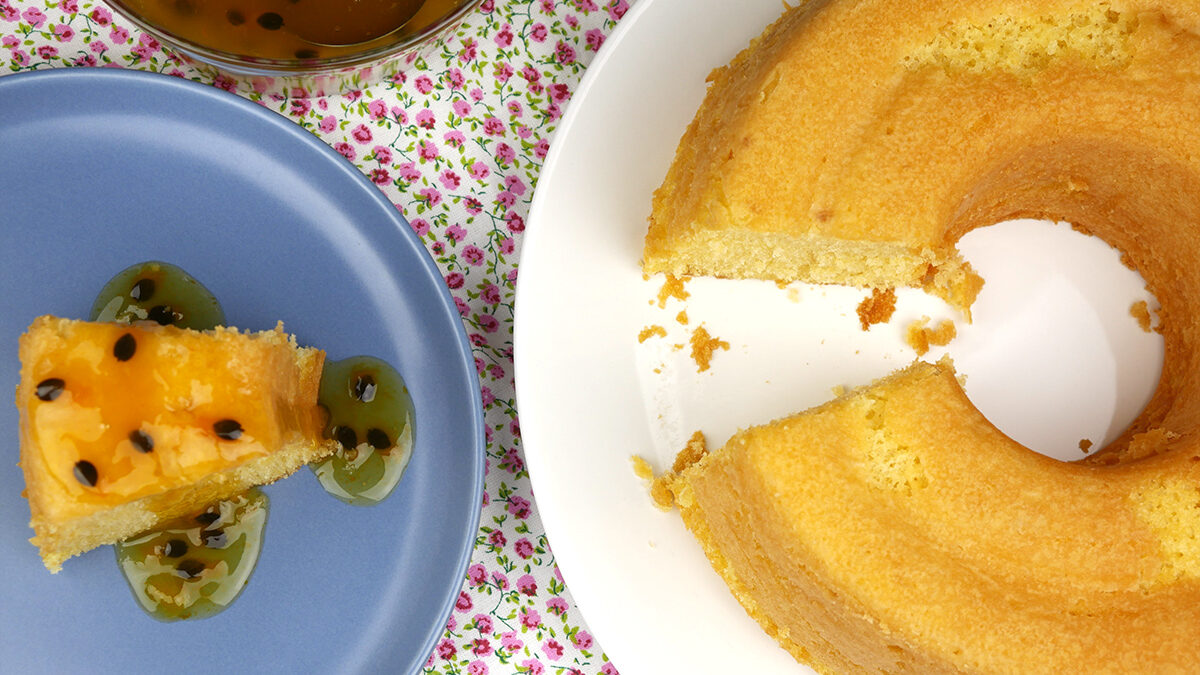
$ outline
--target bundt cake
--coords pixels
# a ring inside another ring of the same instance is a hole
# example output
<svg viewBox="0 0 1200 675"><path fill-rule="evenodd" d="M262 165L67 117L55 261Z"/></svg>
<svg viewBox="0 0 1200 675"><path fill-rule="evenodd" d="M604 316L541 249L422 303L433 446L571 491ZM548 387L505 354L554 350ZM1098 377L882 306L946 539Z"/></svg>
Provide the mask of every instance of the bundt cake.
<svg viewBox="0 0 1200 675"><path fill-rule="evenodd" d="M1116 246L1157 298L1166 359L1156 392L1139 417L1110 445L1077 464L1059 463L1018 445L990 426L963 395L948 364L918 365L812 412L744 432L719 450L668 478L686 522L749 613L799 659L827 671L944 672L1198 672L1200 662L1200 268L1200 5L1181 1L833 0L808 2L789 10L728 65L719 69L654 201L642 262L647 273L766 278L877 287L921 287L967 310L982 283L955 251L955 241L972 229L1020 217L1065 221Z"/></svg>
<svg viewBox="0 0 1200 675"><path fill-rule="evenodd" d="M685 522L700 541L713 565L748 612L795 657L822 672L951 673L1184 673L1200 669L1200 448L1183 447L1143 460L1105 467L1059 462L1026 449L993 427L966 398L949 363L920 363L808 412L738 433L720 450L706 454L690 449L692 463L665 477Z"/></svg>
<svg viewBox="0 0 1200 675"><path fill-rule="evenodd" d="M300 346L281 329L247 334L228 328L199 331L149 323L127 324L84 322L45 316L37 318L20 340L21 374L16 396L21 431L20 456L36 545L47 568L56 572L67 558L101 545L116 542L259 485L271 482L333 452L336 443L322 439L324 416L316 401L325 353Z"/></svg>

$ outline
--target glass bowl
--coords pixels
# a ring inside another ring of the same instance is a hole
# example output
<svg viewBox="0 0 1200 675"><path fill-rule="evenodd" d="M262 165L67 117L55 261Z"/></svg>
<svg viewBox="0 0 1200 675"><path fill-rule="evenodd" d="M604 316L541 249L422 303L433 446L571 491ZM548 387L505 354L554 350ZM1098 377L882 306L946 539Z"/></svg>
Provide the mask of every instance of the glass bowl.
<svg viewBox="0 0 1200 675"><path fill-rule="evenodd" d="M318 96L362 88L392 75L456 29L483 0L108 0L109 4L124 17L219 83L244 92L273 93L295 96Z"/></svg>

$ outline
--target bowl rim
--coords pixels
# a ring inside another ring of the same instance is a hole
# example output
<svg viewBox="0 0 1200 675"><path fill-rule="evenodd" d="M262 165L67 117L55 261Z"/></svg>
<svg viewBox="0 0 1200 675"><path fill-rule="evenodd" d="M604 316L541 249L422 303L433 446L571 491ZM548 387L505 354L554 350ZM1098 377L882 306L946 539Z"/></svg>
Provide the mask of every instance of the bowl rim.
<svg viewBox="0 0 1200 675"><path fill-rule="evenodd" d="M455 25L468 14L475 11L486 0L461 0L462 4L422 30L399 42L390 43L364 51L350 52L329 57L309 59L279 59L251 57L209 47L178 35L145 19L127 5L127 0L107 0L107 4L123 18L134 24L137 28L191 58L238 74L260 76L279 76L329 73L376 63L438 37L449 27Z"/></svg>

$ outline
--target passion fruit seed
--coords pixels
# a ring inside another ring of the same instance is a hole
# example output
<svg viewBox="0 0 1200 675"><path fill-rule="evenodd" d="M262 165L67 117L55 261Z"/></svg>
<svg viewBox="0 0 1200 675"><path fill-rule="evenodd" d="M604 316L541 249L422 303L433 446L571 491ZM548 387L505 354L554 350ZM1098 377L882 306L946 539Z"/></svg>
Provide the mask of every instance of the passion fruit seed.
<svg viewBox="0 0 1200 675"><path fill-rule="evenodd" d="M205 571L205 565L197 560L188 559L181 562L176 566L177 573L184 579L191 580L200 576Z"/></svg>
<svg viewBox="0 0 1200 675"><path fill-rule="evenodd" d="M153 296L156 289L156 284L154 280L149 278L144 278L137 281L132 287L129 293L130 298L136 301L143 302L147 301Z"/></svg>
<svg viewBox="0 0 1200 675"><path fill-rule="evenodd" d="M257 23L264 29L273 31L282 28L284 22L282 16L274 12L267 12L260 15L257 19Z"/></svg>
<svg viewBox="0 0 1200 675"><path fill-rule="evenodd" d="M52 401L59 397L63 391L66 383L60 378L49 378L40 382L35 389L35 394L37 398L43 401Z"/></svg>
<svg viewBox="0 0 1200 675"><path fill-rule="evenodd" d="M377 388L375 380L370 374L359 374L353 379L352 390L352 395L354 399L367 403L373 402L376 394Z"/></svg>
<svg viewBox="0 0 1200 675"><path fill-rule="evenodd" d="M154 445L153 438L146 432L140 429L129 432L128 439L137 451L145 454L153 451Z"/></svg>
<svg viewBox="0 0 1200 675"><path fill-rule="evenodd" d="M113 350L113 354L118 361L124 362L130 360L135 355L137 348L137 341L131 333L126 333L116 341Z"/></svg>
<svg viewBox="0 0 1200 675"><path fill-rule="evenodd" d="M377 450L385 450L391 447L392 443L387 434L383 431L377 428L371 428L367 434L367 440L370 445Z"/></svg>
<svg viewBox="0 0 1200 675"><path fill-rule="evenodd" d="M218 437L224 440L238 440L243 434L243 429L238 421L230 419L224 419L213 424L214 431Z"/></svg>
<svg viewBox="0 0 1200 675"><path fill-rule="evenodd" d="M217 549L224 548L227 543L226 533L221 529L202 532L203 543L206 547Z"/></svg>
<svg viewBox="0 0 1200 675"><path fill-rule="evenodd" d="M157 305L149 310L147 317L149 320L154 321L160 325L170 325L180 320L182 316L172 310L172 308L166 305Z"/></svg>
<svg viewBox="0 0 1200 675"><path fill-rule="evenodd" d="M186 542L180 539L169 540L163 550L163 555L170 558L179 558L186 554L188 550L188 546Z"/></svg>
<svg viewBox="0 0 1200 675"><path fill-rule="evenodd" d="M195 516L194 520L202 525L207 526L212 524L218 521L220 517L218 513L210 512L206 512Z"/></svg>
<svg viewBox="0 0 1200 675"><path fill-rule="evenodd" d="M75 463L73 472L77 481L88 487L94 487L98 480L98 472L95 466L91 462L84 460L80 460Z"/></svg>
<svg viewBox="0 0 1200 675"><path fill-rule="evenodd" d="M353 428L346 426L339 426L334 429L334 438L341 444L344 449L349 450L357 447L358 444L357 435Z"/></svg>

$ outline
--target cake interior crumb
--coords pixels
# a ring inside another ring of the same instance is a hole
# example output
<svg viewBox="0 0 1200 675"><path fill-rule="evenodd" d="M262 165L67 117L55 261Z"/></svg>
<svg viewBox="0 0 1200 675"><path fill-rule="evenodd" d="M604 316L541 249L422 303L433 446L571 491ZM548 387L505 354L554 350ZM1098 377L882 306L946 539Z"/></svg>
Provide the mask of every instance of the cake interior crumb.
<svg viewBox="0 0 1200 675"><path fill-rule="evenodd" d="M686 300L690 295L684 286L689 277L676 277L667 273L663 284L658 293L657 300L659 308L664 308L668 299L673 298L680 300Z"/></svg>
<svg viewBox="0 0 1200 675"><path fill-rule="evenodd" d="M639 343L643 343L652 336L666 337L667 333L664 327L656 325L645 326L639 333L638 340Z"/></svg>
<svg viewBox="0 0 1200 675"><path fill-rule="evenodd" d="M652 479L650 483L650 494L655 505L662 510L670 510L675 504L675 496L671 486L679 474L703 458L707 453L707 446L705 438L702 432L697 430L692 435L683 448L677 455L670 471ZM634 455L634 471L644 478L641 471L649 471L649 464L643 459Z"/></svg>
<svg viewBox="0 0 1200 675"><path fill-rule="evenodd" d="M1150 310L1148 304L1145 300L1139 300L1131 305L1129 312L1137 321L1140 328L1147 333L1151 332L1152 326L1152 319Z"/></svg>
<svg viewBox="0 0 1200 675"><path fill-rule="evenodd" d="M862 330L867 331L872 324L885 323L890 320L895 310L896 300L895 288L874 288L869 296L863 299L857 307L857 312Z"/></svg>
<svg viewBox="0 0 1200 675"><path fill-rule="evenodd" d="M646 479L653 479L653 471L651 466L645 459L638 455L632 455L631 460L634 472L639 478Z"/></svg>
<svg viewBox="0 0 1200 675"><path fill-rule="evenodd" d="M906 329L906 341L914 350L918 356L923 356L933 346L944 346L956 337L957 333L956 326L952 320L944 319L931 329L928 325L931 318L925 316L909 324Z"/></svg>
<svg viewBox="0 0 1200 675"><path fill-rule="evenodd" d="M704 372L710 368L713 355L717 349L729 350L729 343L718 338L712 337L704 326L699 326L693 333L690 341L691 345L691 355L698 368L698 372Z"/></svg>

